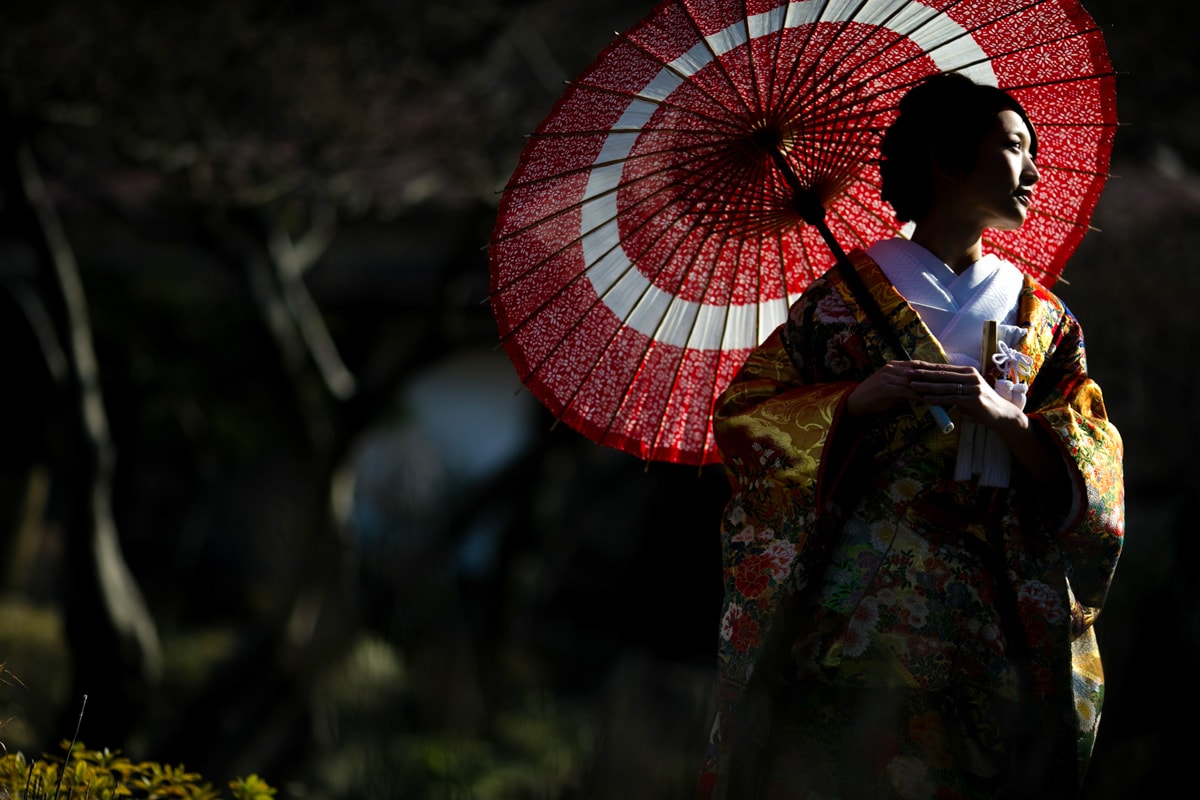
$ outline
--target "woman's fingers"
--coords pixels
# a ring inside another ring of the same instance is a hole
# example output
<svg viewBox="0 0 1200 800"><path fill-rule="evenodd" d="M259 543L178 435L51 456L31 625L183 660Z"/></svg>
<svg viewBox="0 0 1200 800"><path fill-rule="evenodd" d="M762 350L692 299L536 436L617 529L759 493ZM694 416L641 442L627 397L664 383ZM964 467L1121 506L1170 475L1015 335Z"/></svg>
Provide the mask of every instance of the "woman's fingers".
<svg viewBox="0 0 1200 800"><path fill-rule="evenodd" d="M884 411L903 399L916 399L911 384L911 368L904 362L890 362L863 381L852 391L847 401L847 409L851 415L856 416Z"/></svg>
<svg viewBox="0 0 1200 800"><path fill-rule="evenodd" d="M910 384L913 390L925 398L934 398L940 400L965 400L979 397L981 392L981 384L968 378L956 380L930 381L914 381Z"/></svg>
<svg viewBox="0 0 1200 800"><path fill-rule="evenodd" d="M946 364L941 365L924 362L909 362L909 387L917 394L927 401L942 402L956 402L979 398L986 385L979 373L972 367Z"/></svg>

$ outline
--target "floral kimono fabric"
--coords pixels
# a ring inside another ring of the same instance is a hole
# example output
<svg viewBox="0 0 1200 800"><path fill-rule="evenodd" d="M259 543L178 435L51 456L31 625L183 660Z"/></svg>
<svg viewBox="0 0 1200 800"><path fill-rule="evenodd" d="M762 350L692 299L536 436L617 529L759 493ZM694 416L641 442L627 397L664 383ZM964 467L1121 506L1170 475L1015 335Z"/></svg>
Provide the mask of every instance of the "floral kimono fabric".
<svg viewBox="0 0 1200 800"><path fill-rule="evenodd" d="M844 400L854 386L893 358L838 275L831 273L811 285L780 329L753 354L715 408L714 427L733 492L721 526L726 595L721 624L718 711L699 795L718 797L1070 797L1078 788L1098 723L1103 681L1092 627L1109 585L1124 533L1120 438L1106 417L1099 389L1087 375L1080 327L1056 298L1029 278L1021 291L1016 323L1026 331L1019 348L1032 366L1027 414L1069 469L1074 497L1052 496L1017 472L1008 488L953 479L958 437L937 432L924 408L907 406L865 421L845 418ZM870 258L856 252L855 267L914 358L944 363L947 359L938 342Z"/></svg>

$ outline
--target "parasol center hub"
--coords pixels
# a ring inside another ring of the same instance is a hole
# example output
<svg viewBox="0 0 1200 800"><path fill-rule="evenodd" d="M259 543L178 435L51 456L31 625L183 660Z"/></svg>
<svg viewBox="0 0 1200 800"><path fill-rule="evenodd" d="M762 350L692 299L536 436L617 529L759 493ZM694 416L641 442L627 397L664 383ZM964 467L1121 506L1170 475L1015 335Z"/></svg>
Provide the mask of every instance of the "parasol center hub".
<svg viewBox="0 0 1200 800"><path fill-rule="evenodd" d="M766 152L776 151L784 153L789 153L796 147L797 135L792 121L786 120L778 121L762 121L754 125L751 129L749 138L752 144Z"/></svg>
<svg viewBox="0 0 1200 800"><path fill-rule="evenodd" d="M750 137L751 142L761 149L768 152L783 150L784 140L783 133L773 126L765 125L751 132Z"/></svg>
<svg viewBox="0 0 1200 800"><path fill-rule="evenodd" d="M803 185L786 155L795 145L795 137L789 125L783 128L774 124L762 123L751 130L749 137L751 143L769 156L791 190L794 208L805 221L814 225L821 225L825 216L825 211L818 192Z"/></svg>

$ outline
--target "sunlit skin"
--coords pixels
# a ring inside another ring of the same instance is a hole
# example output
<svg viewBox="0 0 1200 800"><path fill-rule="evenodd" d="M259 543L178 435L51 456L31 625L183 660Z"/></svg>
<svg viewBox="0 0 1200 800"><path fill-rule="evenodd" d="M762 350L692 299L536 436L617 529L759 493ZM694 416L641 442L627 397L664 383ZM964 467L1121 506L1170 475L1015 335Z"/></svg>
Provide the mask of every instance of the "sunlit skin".
<svg viewBox="0 0 1200 800"><path fill-rule="evenodd" d="M958 274L982 257L982 235L986 228L1013 230L1024 224L1039 175L1030 153L1031 133L1018 113L1006 109L998 114L992 131L981 141L975 165L966 173L950 173L935 168L935 193L929 211L917 220L912 240L934 253ZM953 408L1000 434L1020 465L1034 478L1045 482L1065 480L1066 472L1061 460L1046 441L1033 430L1025 413L999 396L974 367L916 361L892 361L859 384L849 395L845 410L854 417L880 413L905 400Z"/></svg>

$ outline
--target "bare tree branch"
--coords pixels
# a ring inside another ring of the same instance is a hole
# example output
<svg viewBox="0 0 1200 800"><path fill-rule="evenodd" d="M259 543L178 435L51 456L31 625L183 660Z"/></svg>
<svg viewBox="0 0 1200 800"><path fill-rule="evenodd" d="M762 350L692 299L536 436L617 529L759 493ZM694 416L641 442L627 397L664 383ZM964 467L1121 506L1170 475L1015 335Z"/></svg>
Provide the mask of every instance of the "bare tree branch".
<svg viewBox="0 0 1200 800"><path fill-rule="evenodd" d="M318 203L314 210L312 225L298 241L293 241L285 226L277 216L271 220L268 235L268 248L287 312L307 346L314 363L330 393L340 401L352 397L357 388L355 378L345 366L317 305L303 280L303 276L327 249L334 237L337 225L336 208L329 204Z"/></svg>
<svg viewBox="0 0 1200 800"><path fill-rule="evenodd" d="M123 644L138 653L144 678L154 681L161 677L161 650L154 622L121 552L118 534L111 506L115 454L100 384L99 370L92 342L88 307L73 250L46 190L36 163L28 147L20 145L14 154L17 173L29 207L37 221L50 266L58 285L66 316L66 339L68 360L78 395L77 399L83 432L93 461L93 471L89 501L91 528L86 550L93 558L102 603Z"/></svg>

